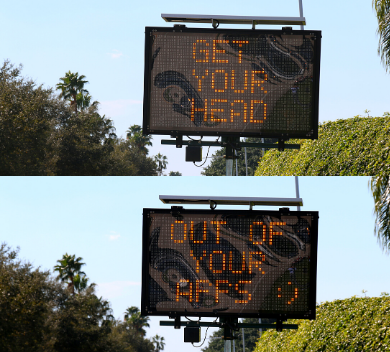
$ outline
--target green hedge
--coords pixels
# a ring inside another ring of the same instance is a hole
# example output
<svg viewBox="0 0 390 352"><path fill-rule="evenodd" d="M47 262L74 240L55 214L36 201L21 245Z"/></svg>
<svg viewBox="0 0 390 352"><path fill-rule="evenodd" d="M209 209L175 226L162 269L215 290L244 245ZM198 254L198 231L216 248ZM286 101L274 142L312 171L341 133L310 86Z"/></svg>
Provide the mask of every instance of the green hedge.
<svg viewBox="0 0 390 352"><path fill-rule="evenodd" d="M268 151L259 164L255 176L284 175L290 175L347 176L365 175L370 176L382 174L388 175L390 171L390 116L387 112L384 117L366 117L357 116L353 118L322 123L319 127L319 140L292 140L287 143L301 143L301 150L287 150L280 152L276 150Z"/></svg>
<svg viewBox="0 0 390 352"><path fill-rule="evenodd" d="M347 351L353 352L368 351L390 351L390 298L386 296L373 298L361 298L353 297L349 299L326 302L317 307L317 319L313 321L303 320L290 320L289 323L299 324L299 329L280 332L273 330L266 331L258 341L254 352L287 352Z"/></svg>

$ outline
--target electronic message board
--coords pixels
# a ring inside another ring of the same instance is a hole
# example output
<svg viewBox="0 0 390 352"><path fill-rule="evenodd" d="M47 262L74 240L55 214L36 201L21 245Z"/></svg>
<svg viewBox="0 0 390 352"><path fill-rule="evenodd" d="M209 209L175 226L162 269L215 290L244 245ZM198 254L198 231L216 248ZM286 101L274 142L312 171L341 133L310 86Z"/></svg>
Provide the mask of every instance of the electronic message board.
<svg viewBox="0 0 390 352"><path fill-rule="evenodd" d="M146 27L145 59L144 112L143 130L145 134L188 135L226 135L289 138L316 139L318 134L318 104L321 31L289 30L232 30Z"/></svg>
<svg viewBox="0 0 390 352"><path fill-rule="evenodd" d="M318 212L286 211L180 210L180 212L168 209L143 209L143 255L141 311L143 315L196 316L224 316L294 318L315 319L316 277L318 222Z"/></svg>

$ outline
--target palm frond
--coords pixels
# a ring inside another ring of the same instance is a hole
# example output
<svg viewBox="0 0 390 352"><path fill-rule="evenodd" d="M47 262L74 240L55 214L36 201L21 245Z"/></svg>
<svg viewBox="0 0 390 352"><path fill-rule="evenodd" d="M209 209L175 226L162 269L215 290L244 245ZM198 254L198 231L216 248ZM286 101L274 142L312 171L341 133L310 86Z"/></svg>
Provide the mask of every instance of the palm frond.
<svg viewBox="0 0 390 352"><path fill-rule="evenodd" d="M390 249L390 176L378 176L371 178L371 189L373 196L375 205L374 206L374 214L376 217L376 221L374 230L374 234L377 236L379 244L386 253L388 253Z"/></svg>
<svg viewBox="0 0 390 352"><path fill-rule="evenodd" d="M378 27L377 32L379 36L378 53L380 55L382 63L384 64L386 71L388 71L390 67L390 0L373 0L373 5L376 15L378 23Z"/></svg>

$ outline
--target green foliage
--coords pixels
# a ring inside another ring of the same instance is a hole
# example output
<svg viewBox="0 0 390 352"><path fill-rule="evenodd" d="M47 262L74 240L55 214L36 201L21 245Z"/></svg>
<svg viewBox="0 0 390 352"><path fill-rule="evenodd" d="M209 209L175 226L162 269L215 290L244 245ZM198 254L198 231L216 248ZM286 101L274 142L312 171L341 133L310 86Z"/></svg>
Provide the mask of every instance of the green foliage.
<svg viewBox="0 0 390 352"><path fill-rule="evenodd" d="M159 352L163 350L164 350L165 343L164 340L165 340L164 337L158 336L160 335L155 335L152 339L152 341L155 346L155 352Z"/></svg>
<svg viewBox="0 0 390 352"><path fill-rule="evenodd" d="M212 156L212 160L209 166L205 167L201 175L208 176L226 176L226 160L223 155L226 155L226 148L221 148L215 152ZM247 152L248 176L253 176L255 171L262 156L262 148L258 148L248 147ZM246 176L245 159L245 149L241 148L237 153L238 161L238 176ZM244 141L254 143L261 143L261 138L248 138ZM276 140L266 138L264 143L274 143ZM233 171L233 175L236 175L236 161L234 161Z"/></svg>
<svg viewBox="0 0 390 352"><path fill-rule="evenodd" d="M269 330L262 335L257 344L255 352L283 352L292 351L296 352L343 351L388 351L390 347L390 336L388 332L390 324L390 298L385 296L378 298L363 298L353 297L349 299L326 302L317 307L317 317L315 321L291 320L287 323L294 323L299 325L300 329L280 332Z"/></svg>
<svg viewBox="0 0 390 352"><path fill-rule="evenodd" d="M89 278L88 278L84 275L85 276L81 276L80 274L78 274L74 276L73 280L74 288L77 293L79 293L82 291L83 291L88 288L88 286ZM93 283L89 286L95 286L95 284Z"/></svg>
<svg viewBox="0 0 390 352"><path fill-rule="evenodd" d="M142 332L133 327L128 321L123 322L115 321L112 315L109 302L96 296L94 283L74 295L70 292L66 284L54 279L48 271L42 271L38 268L34 269L30 263L24 263L18 259L18 251L12 250L3 243L0 247L0 352L74 352L154 352L155 348L152 342L144 337ZM61 267L66 267L66 262L61 262ZM72 258L76 261L80 262L81 258ZM145 321L143 327L149 326ZM160 337L160 348L163 341Z"/></svg>
<svg viewBox="0 0 390 352"><path fill-rule="evenodd" d="M76 97L76 101L78 109L79 107L82 111L84 110L91 106L97 107L99 104L99 102L98 101L94 101L91 105L91 100L92 98L90 94L89 96L89 93L82 94L84 93L79 92Z"/></svg>
<svg viewBox="0 0 390 352"><path fill-rule="evenodd" d="M43 272L39 269L33 269L31 264L22 262L17 259L18 252L10 250L4 243L0 248L0 309L2 316L0 323L0 350L5 352L12 351L46 351L50 352L83 351L105 351L108 343L107 337L110 332L108 321L112 318L108 302L103 300L95 295L93 285L78 295L72 295L68 289L54 280L48 271Z"/></svg>
<svg viewBox="0 0 390 352"><path fill-rule="evenodd" d="M162 176L163 174L163 169L164 171L167 167L168 162L166 156L161 154L162 153L158 153L158 154L154 156L154 159L157 165L157 171L159 176Z"/></svg>
<svg viewBox="0 0 390 352"><path fill-rule="evenodd" d="M21 351L43 351L45 344L45 338L50 332L50 327L47 323L54 305L53 303L63 292L61 286L51 279L48 271L43 272L38 269L33 269L32 265L28 263L24 263L18 260L18 251L13 251L3 243L0 247L0 310L1 314L0 325L0 351L6 352Z"/></svg>
<svg viewBox="0 0 390 352"><path fill-rule="evenodd" d="M169 176L183 176L181 175L183 174L178 171L170 171Z"/></svg>
<svg viewBox="0 0 390 352"><path fill-rule="evenodd" d="M388 253L390 248L390 201L389 197L390 187L390 176L383 176L371 177L371 189L373 196L375 204L374 211L376 218L376 222L374 232L377 236L379 244L381 245L382 249Z"/></svg>
<svg viewBox="0 0 390 352"><path fill-rule="evenodd" d="M210 342L208 346L202 349L203 352L219 352L224 351L224 345L225 341L221 338L223 335L223 329L219 329L213 333L213 334L210 338ZM256 347L256 343L259 337L259 329L253 328L245 328L244 331L245 344L245 348L246 352L254 351L252 350ZM235 342L236 351L243 351L242 336L242 329L240 329L234 333L237 338ZM256 324L259 322L257 318L248 318L244 319L244 323Z"/></svg>
<svg viewBox="0 0 390 352"><path fill-rule="evenodd" d="M111 310L108 302L96 296L94 290L93 286L76 295L63 295L58 300L57 308L50 317L49 322L51 326L50 342L52 347L55 351L62 352L82 351L89 352L102 352L107 350L109 346L109 337L111 330L111 322L113 318L111 314Z"/></svg>
<svg viewBox="0 0 390 352"><path fill-rule="evenodd" d="M149 317L142 316L140 311L139 311L138 307L132 306L128 308L127 307L124 318L127 324L128 328L133 329L134 331L142 336L146 336L146 331L143 329L146 327L150 327L149 322L148 324L149 318Z"/></svg>
<svg viewBox="0 0 390 352"><path fill-rule="evenodd" d="M78 76L78 72L74 73L70 71L65 73L65 77L60 78L61 82L56 85L57 90L61 90L60 97L68 101L70 101L70 105L73 111L77 113L77 107L83 108L89 105L91 97L90 98L89 93L84 87L84 85L89 82L84 79L87 78L83 75Z"/></svg>
<svg viewBox="0 0 390 352"><path fill-rule="evenodd" d="M146 154L148 154L148 151L147 146L152 146L152 142L151 141L152 137L148 135L144 135L142 131L142 127L138 125L131 125L127 131L127 135L126 136L129 141L141 151Z"/></svg>
<svg viewBox="0 0 390 352"><path fill-rule="evenodd" d="M327 122L319 126L319 140L292 140L288 142L301 144L301 150L286 150L282 152L275 150L268 151L260 163L256 171L255 176L283 175L320 176L341 176L388 175L390 171L390 116L370 118L357 116L349 119Z"/></svg>
<svg viewBox="0 0 390 352"><path fill-rule="evenodd" d="M112 176L153 176L157 175L157 165L155 161L152 157L148 157L143 153L129 140L117 139L114 145L114 149L109 158L109 170L107 171L107 175Z"/></svg>
<svg viewBox="0 0 390 352"><path fill-rule="evenodd" d="M81 262L83 259L80 257L76 258L75 255L70 255L66 253L63 255L62 259L56 261L60 264L58 264L54 267L54 271L58 271L58 277L56 278L63 282L67 283L70 291L73 295L75 292L75 285L79 291L81 287L85 288L87 282L85 278L85 272L81 271L81 267L86 264ZM83 275L82 279L79 275Z"/></svg>
<svg viewBox="0 0 390 352"><path fill-rule="evenodd" d="M76 101L81 110L77 113L69 106L68 101L55 96L52 89L45 89L41 86L37 86L32 80L21 78L21 67L16 68L6 60L0 70L0 175L141 175L157 175L157 166L153 158L148 158L144 150L133 140L125 141L116 137L113 121L98 113L98 102L90 103L91 98L88 93L75 90L68 97L66 88L64 94L70 99L76 91Z"/></svg>
<svg viewBox="0 0 390 352"><path fill-rule="evenodd" d="M114 347L109 351L116 352L154 352L155 348L153 344L150 340L145 338L134 329L129 326L128 322L115 321L112 326L112 330L109 338L111 342Z"/></svg>
<svg viewBox="0 0 390 352"><path fill-rule="evenodd" d="M140 312L139 308L135 306L132 306L127 308L124 314L124 320L127 321L132 315L137 314Z"/></svg>
<svg viewBox="0 0 390 352"><path fill-rule="evenodd" d="M379 39L378 52L385 67L386 71L389 69L390 65L390 0L373 0L372 2L376 15L378 23L378 28L377 32L379 35Z"/></svg>
<svg viewBox="0 0 390 352"><path fill-rule="evenodd" d="M92 106L89 110L80 112L76 115L72 115L66 120L61 122L60 129L56 131L57 153L58 158L57 163L57 175L105 175L110 172L110 159L114 150L114 146L116 139L115 129L112 124L111 120L99 115L95 106Z"/></svg>
<svg viewBox="0 0 390 352"><path fill-rule="evenodd" d="M53 135L58 119L65 119L70 114L63 102L53 96L51 89L45 89L41 86L37 86L33 81L20 77L21 67L15 68L6 60L0 70L0 175L53 175L56 171L55 139Z"/></svg>

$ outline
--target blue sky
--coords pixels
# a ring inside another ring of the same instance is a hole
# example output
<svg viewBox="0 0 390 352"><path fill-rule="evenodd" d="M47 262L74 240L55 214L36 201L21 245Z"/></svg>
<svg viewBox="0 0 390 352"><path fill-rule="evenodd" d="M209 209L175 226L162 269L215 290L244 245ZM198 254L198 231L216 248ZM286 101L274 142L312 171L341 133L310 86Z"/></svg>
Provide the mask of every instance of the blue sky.
<svg viewBox="0 0 390 352"><path fill-rule="evenodd" d="M124 136L127 128L134 124L142 125L143 78L144 66L144 26L171 26L161 19L161 13L279 16L299 16L298 1L284 0L264 1L248 0L244 2L226 1L162 1L86 0L81 2L73 0L65 2L42 0L30 1L16 0L6 2L0 8L1 59L9 59L13 64L24 64L23 75L34 79L37 84L54 87L67 71L78 72L86 76L90 83L86 86L93 98L101 103L101 112L113 119L118 135ZM323 37L322 46L319 120L324 121L349 118L359 114L364 115L366 109L371 110L370 116L382 116L385 111L390 111L388 103L388 93L389 78L380 62L377 52L376 20L371 5L371 0L359 1L318 0L303 2L303 13L307 21L305 29L322 30ZM154 136L150 154L155 155L159 152L168 156L168 171L179 171L186 175L199 175L202 169L185 162L184 149L160 145L160 137ZM249 28L249 26L236 26L236 28ZM220 28L233 27L221 24ZM190 28L196 25L188 24ZM271 26L276 29L281 26Z"/></svg>
<svg viewBox="0 0 390 352"><path fill-rule="evenodd" d="M111 302L115 317L122 317L126 308L133 305L140 306L142 209L147 207L170 208L159 201L159 195L196 195L278 197L295 197L295 186L294 177L207 178L197 177L184 177L76 178L0 178L0 240L15 248L20 245L20 257L43 269L51 270L65 252L83 257L86 264L84 270L90 279L98 285L98 293ZM374 235L373 201L368 187L369 177L299 177L300 194L304 203L302 210L319 211L318 279L317 286L317 302L363 295L362 290L367 290L367 296L378 296L383 292L390 292L390 282L387 278L390 259L380 248ZM168 327L159 327L159 321L167 318L152 318L148 336L163 335L166 339L166 351L179 350L186 351L195 350L192 346L183 342L183 330L178 331ZM248 209L248 207L232 207L228 209Z"/></svg>

